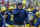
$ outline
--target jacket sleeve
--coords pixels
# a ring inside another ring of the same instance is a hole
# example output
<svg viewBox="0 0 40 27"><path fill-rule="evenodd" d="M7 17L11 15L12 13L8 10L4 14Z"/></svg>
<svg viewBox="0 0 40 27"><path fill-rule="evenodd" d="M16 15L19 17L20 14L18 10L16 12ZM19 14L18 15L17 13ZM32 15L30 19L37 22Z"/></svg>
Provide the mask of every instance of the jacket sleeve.
<svg viewBox="0 0 40 27"><path fill-rule="evenodd" d="M22 12L16 11L14 10L12 14L15 15L16 15Z"/></svg>
<svg viewBox="0 0 40 27"><path fill-rule="evenodd" d="M4 20L2 16L0 18L0 25L2 26L4 22L2 21Z"/></svg>

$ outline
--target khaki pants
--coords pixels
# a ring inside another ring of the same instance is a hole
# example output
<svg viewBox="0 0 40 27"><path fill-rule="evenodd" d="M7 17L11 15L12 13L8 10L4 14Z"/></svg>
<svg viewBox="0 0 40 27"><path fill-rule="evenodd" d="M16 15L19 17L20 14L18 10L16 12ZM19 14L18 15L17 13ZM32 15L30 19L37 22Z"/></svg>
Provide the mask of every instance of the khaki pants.
<svg viewBox="0 0 40 27"><path fill-rule="evenodd" d="M14 27L24 27L24 25L14 25Z"/></svg>

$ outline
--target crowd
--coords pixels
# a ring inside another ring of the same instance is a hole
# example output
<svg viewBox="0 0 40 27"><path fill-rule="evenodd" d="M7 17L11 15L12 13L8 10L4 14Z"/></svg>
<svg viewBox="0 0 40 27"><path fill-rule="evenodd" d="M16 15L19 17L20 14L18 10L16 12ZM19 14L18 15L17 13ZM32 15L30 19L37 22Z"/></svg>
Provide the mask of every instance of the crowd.
<svg viewBox="0 0 40 27"><path fill-rule="evenodd" d="M40 2L39 4L38 2L36 6L29 3L27 6L26 1L21 2L23 3L19 2L12 4L14 5L9 5L8 7L4 5L0 5L0 27L40 27Z"/></svg>

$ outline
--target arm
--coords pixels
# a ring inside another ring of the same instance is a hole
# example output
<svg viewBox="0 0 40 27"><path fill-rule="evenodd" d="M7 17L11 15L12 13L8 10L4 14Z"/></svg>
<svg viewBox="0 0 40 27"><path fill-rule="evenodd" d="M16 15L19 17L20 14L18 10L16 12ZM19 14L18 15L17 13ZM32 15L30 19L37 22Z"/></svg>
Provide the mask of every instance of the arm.
<svg viewBox="0 0 40 27"><path fill-rule="evenodd" d="M31 27L31 20L32 20L31 16L29 12L26 12L26 18L27 18L28 15L28 20L30 21L28 23L30 24L30 27ZM26 19L27 20L27 19ZM27 21L26 21L27 22Z"/></svg>
<svg viewBox="0 0 40 27"><path fill-rule="evenodd" d="M5 20L7 17L7 15L4 15Z"/></svg>
<svg viewBox="0 0 40 27"><path fill-rule="evenodd" d="M6 19L8 15L8 13L6 11L4 14L4 18Z"/></svg>
<svg viewBox="0 0 40 27"><path fill-rule="evenodd" d="M16 15L22 12L18 11L13 11L13 14Z"/></svg>
<svg viewBox="0 0 40 27"><path fill-rule="evenodd" d="M3 18L1 14L0 17L0 27L2 26L4 22L3 23Z"/></svg>

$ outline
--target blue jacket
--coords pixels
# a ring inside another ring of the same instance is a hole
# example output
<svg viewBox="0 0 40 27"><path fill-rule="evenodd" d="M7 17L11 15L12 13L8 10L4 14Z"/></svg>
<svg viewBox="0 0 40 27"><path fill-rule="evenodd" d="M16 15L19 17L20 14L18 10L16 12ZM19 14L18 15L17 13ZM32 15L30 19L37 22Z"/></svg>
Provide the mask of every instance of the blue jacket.
<svg viewBox="0 0 40 27"><path fill-rule="evenodd" d="M0 27L2 27L3 23L4 23L3 20L4 20L1 13L0 14Z"/></svg>
<svg viewBox="0 0 40 27"><path fill-rule="evenodd" d="M21 25L24 24L24 20L26 20L26 18L27 18L29 13L25 10L24 9L20 9L16 8L17 9L13 10L13 14L14 16L13 18L14 20L13 19L14 23L15 24Z"/></svg>

